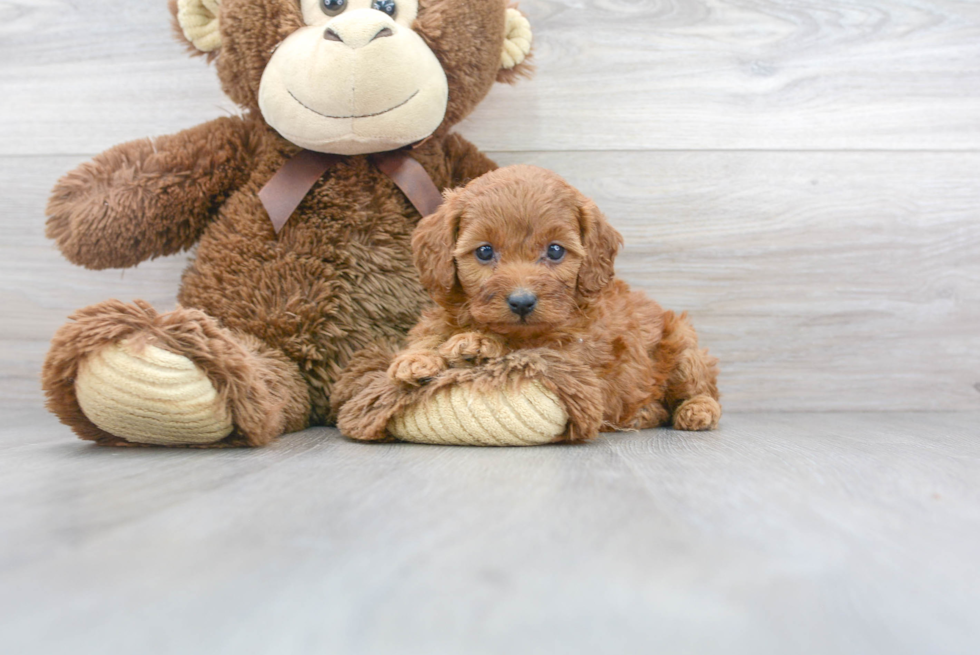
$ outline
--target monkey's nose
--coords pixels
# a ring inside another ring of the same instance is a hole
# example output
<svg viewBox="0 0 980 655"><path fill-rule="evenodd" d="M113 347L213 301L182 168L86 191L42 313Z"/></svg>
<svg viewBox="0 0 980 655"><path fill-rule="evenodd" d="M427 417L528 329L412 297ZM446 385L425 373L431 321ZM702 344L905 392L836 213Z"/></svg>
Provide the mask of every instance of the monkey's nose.
<svg viewBox="0 0 980 655"><path fill-rule="evenodd" d="M329 27L323 31L323 37L328 41L339 41L344 44L350 45L336 30L331 27ZM390 27L382 27L376 34L367 40L368 44L376 39L380 39L389 36L394 36L395 34Z"/></svg>
<svg viewBox="0 0 980 655"><path fill-rule="evenodd" d="M519 289L508 296L507 301L512 312L524 318L533 312L536 306L537 298L533 293L523 289Z"/></svg>
<svg viewBox="0 0 980 655"><path fill-rule="evenodd" d="M364 47L378 39L397 35L399 27L387 13L366 7L351 9L331 19L325 27L323 34L324 39L331 41L338 41L354 50Z"/></svg>

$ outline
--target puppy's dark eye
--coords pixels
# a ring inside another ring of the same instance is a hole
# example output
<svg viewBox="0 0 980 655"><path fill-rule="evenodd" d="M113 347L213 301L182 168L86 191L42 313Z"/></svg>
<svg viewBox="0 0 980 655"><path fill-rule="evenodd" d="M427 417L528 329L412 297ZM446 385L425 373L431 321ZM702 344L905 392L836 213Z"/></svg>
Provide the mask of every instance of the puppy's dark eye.
<svg viewBox="0 0 980 655"><path fill-rule="evenodd" d="M547 251L547 256L549 260L554 261L560 261L564 257L565 253L565 248L558 244L553 243L548 246Z"/></svg>
<svg viewBox="0 0 980 655"><path fill-rule="evenodd" d="M494 255L494 251L491 245L484 245L479 247L474 251L476 258L482 262L489 262L493 259Z"/></svg>
<svg viewBox="0 0 980 655"><path fill-rule="evenodd" d="M334 16L343 12L347 5L347 0L320 0L321 9L327 16Z"/></svg>
<svg viewBox="0 0 980 655"><path fill-rule="evenodd" d="M393 18L396 13L396 4L394 0L375 0L372 4L373 9L381 11Z"/></svg>

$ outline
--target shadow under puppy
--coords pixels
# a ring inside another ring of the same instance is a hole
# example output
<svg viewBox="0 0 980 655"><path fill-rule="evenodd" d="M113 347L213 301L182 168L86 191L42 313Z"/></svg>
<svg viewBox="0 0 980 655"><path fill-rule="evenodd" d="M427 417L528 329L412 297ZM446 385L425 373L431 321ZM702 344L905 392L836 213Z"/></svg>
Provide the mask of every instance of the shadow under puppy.
<svg viewBox="0 0 980 655"><path fill-rule="evenodd" d="M614 277L614 260L623 238L611 227L594 203L554 173L533 166L512 166L487 173L463 188L447 192L441 209L420 222L412 241L421 281L436 303L409 333L408 348L395 356L386 371L390 380L405 385L422 385L449 368L477 366L518 351L536 349L572 366L553 369L551 379L557 388L585 385L594 415L578 421L576 433L564 435L567 440L593 439L599 431L649 428L669 423L681 430L715 429L721 414L716 383L716 360L698 347L696 334L685 314L676 315Z"/></svg>

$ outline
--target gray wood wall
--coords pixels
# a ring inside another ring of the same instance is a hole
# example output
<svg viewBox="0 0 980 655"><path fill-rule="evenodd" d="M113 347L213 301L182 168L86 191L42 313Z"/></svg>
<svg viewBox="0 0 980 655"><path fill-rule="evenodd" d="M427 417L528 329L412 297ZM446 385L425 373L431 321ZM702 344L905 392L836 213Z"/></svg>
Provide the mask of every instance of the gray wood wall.
<svg viewBox="0 0 980 655"><path fill-rule="evenodd" d="M672 308L689 310L705 344L723 360L722 388L728 410L956 410L980 408L980 2L945 0L823 0L807 3L773 0L522 0L536 34L537 77L514 88L500 87L459 129L503 164L526 162L553 168L595 199L628 240L619 274ZM144 299L170 308L185 257L165 258L125 271L90 272L70 266L43 237L44 206L49 188L63 172L117 142L179 130L236 109L219 91L213 69L187 55L171 37L165 0L76 2L61 0L11 0L0 4L0 391L4 404L39 404L37 373L51 334L73 309L111 297Z"/></svg>

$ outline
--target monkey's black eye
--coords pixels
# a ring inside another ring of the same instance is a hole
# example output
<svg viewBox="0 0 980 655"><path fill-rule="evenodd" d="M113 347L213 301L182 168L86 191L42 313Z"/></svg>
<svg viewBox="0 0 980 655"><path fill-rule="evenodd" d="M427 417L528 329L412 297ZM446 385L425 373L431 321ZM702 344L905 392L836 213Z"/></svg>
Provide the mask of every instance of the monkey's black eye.
<svg viewBox="0 0 980 655"><path fill-rule="evenodd" d="M564 257L565 253L565 248L560 245L556 243L553 243L548 246L546 253L548 259L555 262L560 261Z"/></svg>
<svg viewBox="0 0 980 655"><path fill-rule="evenodd" d="M386 13L389 16L393 18L396 13L397 8L394 0L375 0L372 4L372 8Z"/></svg>
<svg viewBox="0 0 980 655"><path fill-rule="evenodd" d="M320 0L321 8L326 15L333 16L337 15L343 12L347 5L347 0Z"/></svg>
<svg viewBox="0 0 980 655"><path fill-rule="evenodd" d="M477 259L482 262L489 262L493 259L494 255L494 251L492 246L488 245L484 245L477 248L474 253Z"/></svg>

